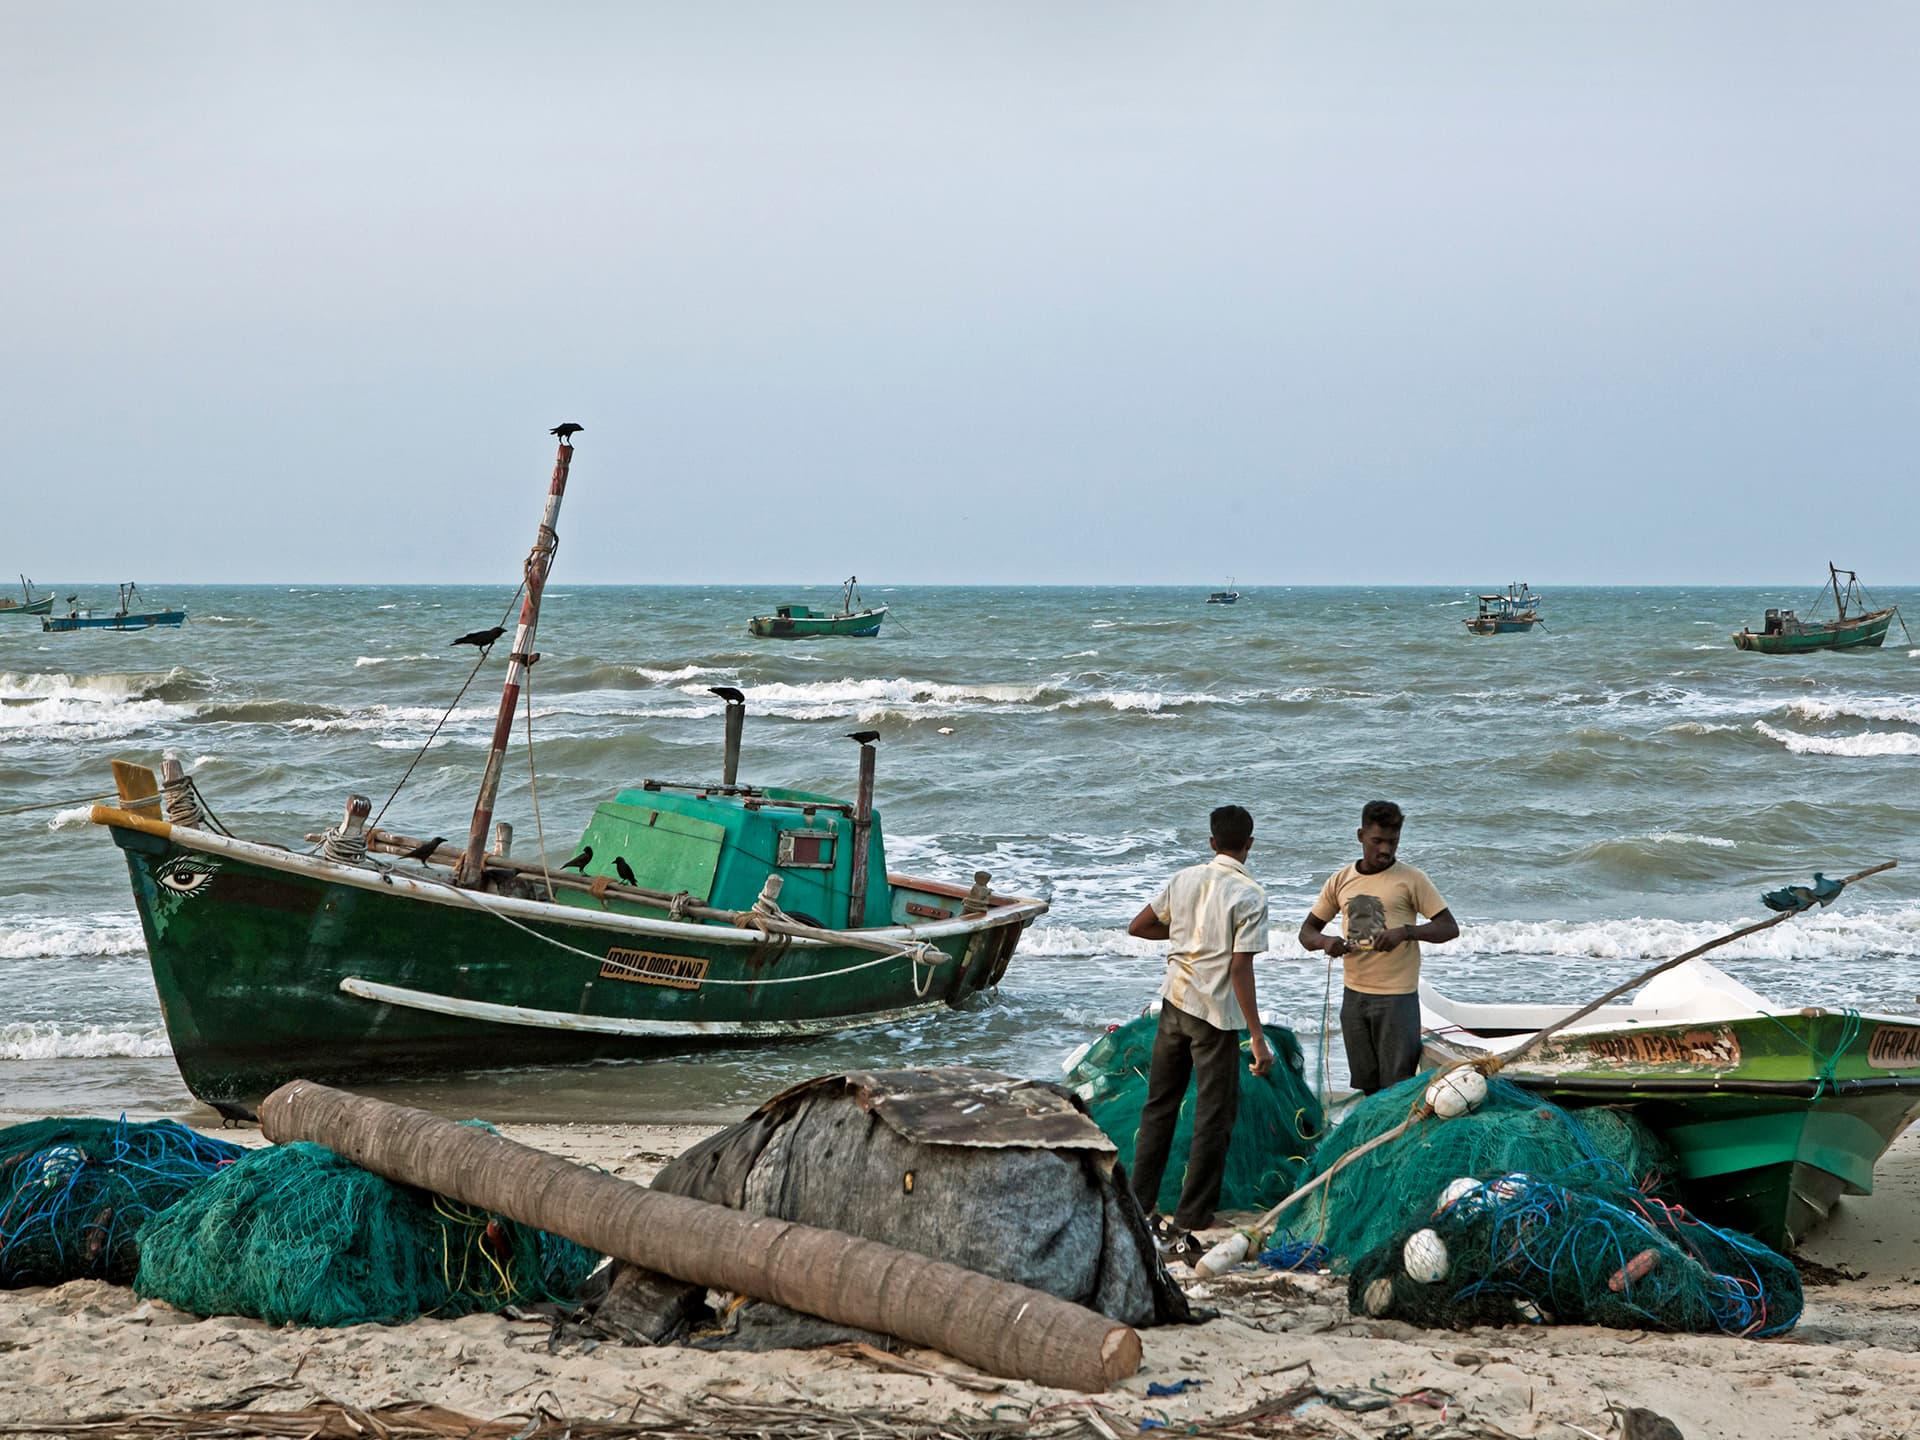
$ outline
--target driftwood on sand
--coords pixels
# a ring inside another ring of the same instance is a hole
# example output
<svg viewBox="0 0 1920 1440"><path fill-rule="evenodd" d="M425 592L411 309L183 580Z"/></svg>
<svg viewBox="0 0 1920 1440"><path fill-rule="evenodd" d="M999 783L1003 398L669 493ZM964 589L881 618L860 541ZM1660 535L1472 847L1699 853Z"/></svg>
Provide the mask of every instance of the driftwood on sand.
<svg viewBox="0 0 1920 1440"><path fill-rule="evenodd" d="M748 1214L631 1184L475 1127L459 1125L420 1111L296 1080L271 1093L259 1108L262 1131L276 1143L304 1140L322 1144L377 1174L521 1221L625 1261L694 1284L741 1293L835 1321L934 1348L988 1372L1089 1392L1103 1391L1138 1370L1142 1346L1134 1330L1082 1306L927 1257L831 1231Z"/></svg>

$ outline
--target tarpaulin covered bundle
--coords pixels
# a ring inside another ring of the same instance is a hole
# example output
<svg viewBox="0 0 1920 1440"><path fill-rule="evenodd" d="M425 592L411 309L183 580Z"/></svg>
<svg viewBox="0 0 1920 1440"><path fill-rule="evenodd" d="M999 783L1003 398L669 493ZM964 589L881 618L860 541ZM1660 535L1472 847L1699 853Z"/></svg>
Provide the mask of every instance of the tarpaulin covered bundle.
<svg viewBox="0 0 1920 1440"><path fill-rule="evenodd" d="M1292 1031L1277 1025L1264 1026L1277 1061L1266 1077L1254 1077L1243 1063L1240 1073L1240 1096L1218 1208L1222 1210L1262 1210L1277 1202L1303 1179L1322 1125L1321 1107L1303 1076L1301 1046ZM1097 1039L1067 1073L1067 1082L1085 1100L1093 1119L1113 1142L1123 1163L1131 1167L1140 1116L1147 1098L1149 1070L1158 1017L1150 1013L1127 1022ZM1177 1208L1194 1124L1198 1088L1190 1085L1177 1122L1157 1207L1169 1215Z"/></svg>
<svg viewBox="0 0 1920 1440"><path fill-rule="evenodd" d="M1640 1329L1764 1336L1791 1329L1802 1309L1802 1288L1792 1263L1749 1237L1700 1222L1681 1208L1642 1194L1617 1175L1612 1185L1591 1165L1571 1177L1580 1189L1527 1174L1508 1174L1482 1182L1458 1178L1434 1216L1391 1240L1352 1267L1348 1300L1355 1313L1392 1317L1428 1326L1554 1322Z"/></svg>
<svg viewBox="0 0 1920 1440"><path fill-rule="evenodd" d="M46 1119L0 1129L0 1286L50 1285L87 1277L125 1284L133 1280L139 1261L137 1238L150 1219L244 1153L243 1148L198 1134L173 1121L134 1123L121 1119Z"/></svg>
<svg viewBox="0 0 1920 1440"><path fill-rule="evenodd" d="M1342 1169L1325 1186L1290 1212L1284 1223L1295 1235L1327 1244L1336 1268L1347 1268L1432 1212L1444 1187L1457 1177L1487 1178L1517 1171L1568 1178L1587 1166L1609 1181L1622 1173L1649 1194L1666 1194L1676 1167L1670 1149L1629 1112L1602 1107L1569 1112L1497 1076L1489 1081L1486 1099L1475 1112L1448 1119L1430 1117ZM1361 1100L1328 1134L1313 1155L1312 1175L1326 1173L1348 1152L1401 1124L1421 1101L1434 1074L1429 1072Z"/></svg>
<svg viewBox="0 0 1920 1440"><path fill-rule="evenodd" d="M575 1243L382 1178L319 1145L300 1142L251 1151L149 1225L143 1237L136 1291L200 1315L247 1315L273 1323L324 1326L404 1322L423 1315L456 1316L548 1299L570 1300L601 1258Z"/></svg>
<svg viewBox="0 0 1920 1440"><path fill-rule="evenodd" d="M750 1117L689 1149L658 1173L653 1188L755 1213L822 1227L929 1256L1077 1302L1127 1324L1144 1325L1189 1319L1184 1297L1167 1275L1109 1143L1063 1087L969 1067L853 1072L812 1080L771 1099ZM741 1347L818 1343L845 1338L845 1332L778 1306L758 1302L727 1317Z"/></svg>

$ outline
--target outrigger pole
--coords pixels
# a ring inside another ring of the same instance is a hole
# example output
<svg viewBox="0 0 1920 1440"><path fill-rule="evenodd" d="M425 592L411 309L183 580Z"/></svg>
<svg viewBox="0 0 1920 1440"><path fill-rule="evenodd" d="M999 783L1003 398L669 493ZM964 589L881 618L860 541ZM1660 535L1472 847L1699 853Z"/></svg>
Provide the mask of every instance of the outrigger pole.
<svg viewBox="0 0 1920 1440"><path fill-rule="evenodd" d="M573 452L570 436L561 436L543 517L534 544L525 564L525 592L487 761L465 848L454 881L463 888L476 888L483 882L487 841L515 711L530 667L539 657L532 652L543 591L557 544L557 525Z"/></svg>

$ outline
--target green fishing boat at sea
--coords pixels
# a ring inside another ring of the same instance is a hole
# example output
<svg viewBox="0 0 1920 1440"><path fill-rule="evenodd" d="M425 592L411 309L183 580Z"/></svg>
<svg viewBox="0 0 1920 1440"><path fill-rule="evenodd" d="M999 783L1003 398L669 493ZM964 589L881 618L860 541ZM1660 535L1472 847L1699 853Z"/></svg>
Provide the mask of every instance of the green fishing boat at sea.
<svg viewBox="0 0 1920 1440"><path fill-rule="evenodd" d="M173 1052L190 1091L225 1114L246 1115L265 1094L293 1077L347 1083L679 1051L699 1046L802 1037L940 1012L999 982L1026 927L1048 908L1044 900L994 894L984 870L962 884L890 874L874 791L878 731L859 731L857 799L737 782L746 701L740 691L716 686L725 719L721 776L712 782L641 781L597 806L567 861L513 856L511 827L492 823L502 764L524 690L573 447L563 439L533 552L491 745L464 845L382 830L365 796L348 795L344 815L307 853L232 833L175 760L160 768L115 760L116 802L91 811L124 855ZM500 627L461 638L486 648L504 632Z"/></svg>
<svg viewBox="0 0 1920 1440"><path fill-rule="evenodd" d="M748 630L756 637L785 639L833 636L869 638L877 635L888 612L888 606L866 606L857 589L857 575L843 582L842 607L837 611L817 611L804 604L792 603L778 605L772 615L751 617Z"/></svg>
<svg viewBox="0 0 1920 1440"><path fill-rule="evenodd" d="M20 577L23 599L17 601L7 596L0 596L0 616L15 615L44 616L50 614L56 593L50 591L36 599L33 593L32 583L23 573Z"/></svg>
<svg viewBox="0 0 1920 1440"><path fill-rule="evenodd" d="M1830 591L1835 610L1832 619L1801 619L1793 609L1768 608L1760 632L1744 629L1731 637L1739 649L1767 654L1797 654L1820 650L1881 647L1893 619L1900 618L1897 606L1877 607L1852 570L1841 571L1830 562ZM1837 578L1843 573L1850 577L1844 590ZM1818 603L1824 604L1830 595L1823 589Z"/></svg>

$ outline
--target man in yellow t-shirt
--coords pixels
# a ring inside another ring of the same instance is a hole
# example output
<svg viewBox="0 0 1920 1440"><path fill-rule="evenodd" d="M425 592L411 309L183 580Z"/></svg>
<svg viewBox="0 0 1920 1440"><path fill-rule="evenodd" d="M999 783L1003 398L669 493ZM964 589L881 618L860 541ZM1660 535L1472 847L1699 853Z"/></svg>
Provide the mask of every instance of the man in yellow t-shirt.
<svg viewBox="0 0 1920 1440"><path fill-rule="evenodd" d="M1353 1086L1369 1095L1416 1075L1422 1050L1418 989L1422 943L1441 944L1457 938L1460 927L1435 887L1421 870L1396 860L1405 815L1394 802L1375 800L1364 805L1358 836L1362 857L1329 877L1299 931L1302 946L1344 959L1344 989L1340 1025ZM1326 935L1324 926L1341 916L1343 935Z"/></svg>

